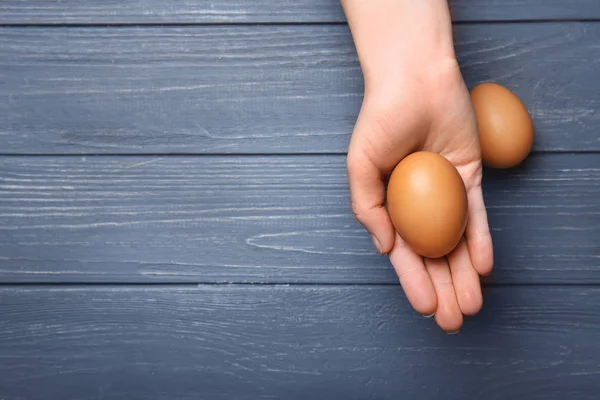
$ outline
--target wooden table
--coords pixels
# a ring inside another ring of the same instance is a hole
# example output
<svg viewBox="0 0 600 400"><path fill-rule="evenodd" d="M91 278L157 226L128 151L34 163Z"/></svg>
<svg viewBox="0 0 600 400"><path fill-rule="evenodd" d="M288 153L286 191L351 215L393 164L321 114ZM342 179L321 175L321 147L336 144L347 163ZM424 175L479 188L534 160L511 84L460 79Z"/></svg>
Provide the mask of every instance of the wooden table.
<svg viewBox="0 0 600 400"><path fill-rule="evenodd" d="M0 11L0 399L458 399L597 399L600 386L600 8L599 0L457 0L452 2L457 52L468 86L493 79L511 88L528 105L538 129L534 152L525 164L513 172L485 172L484 187L496 253L495 273L484 293L484 310L467 321L459 335L448 336L409 307L387 258L375 255L370 240L350 212L344 155L361 100L363 84L353 45L338 0L148 0L128 1L72 0L3 0Z"/></svg>

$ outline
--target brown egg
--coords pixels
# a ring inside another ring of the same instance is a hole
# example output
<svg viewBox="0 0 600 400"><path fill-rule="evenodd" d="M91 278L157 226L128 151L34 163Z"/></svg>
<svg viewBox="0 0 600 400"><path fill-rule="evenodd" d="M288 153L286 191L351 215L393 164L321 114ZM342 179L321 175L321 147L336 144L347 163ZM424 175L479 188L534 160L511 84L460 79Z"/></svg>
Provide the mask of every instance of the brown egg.
<svg viewBox="0 0 600 400"><path fill-rule="evenodd" d="M496 83L484 83L475 87L471 92L471 96L478 123L483 163L488 166L494 168L511 168L522 162L528 155L532 149L534 138L534 127L527 109L518 97L508 89Z"/></svg>
<svg viewBox="0 0 600 400"><path fill-rule="evenodd" d="M444 256L454 249L463 235L467 220L467 195L463 180L455 167L444 157L436 153L421 151L406 156L395 168L390 177L387 190L387 208L395 228L406 243L418 254L425 257L436 258Z"/></svg>

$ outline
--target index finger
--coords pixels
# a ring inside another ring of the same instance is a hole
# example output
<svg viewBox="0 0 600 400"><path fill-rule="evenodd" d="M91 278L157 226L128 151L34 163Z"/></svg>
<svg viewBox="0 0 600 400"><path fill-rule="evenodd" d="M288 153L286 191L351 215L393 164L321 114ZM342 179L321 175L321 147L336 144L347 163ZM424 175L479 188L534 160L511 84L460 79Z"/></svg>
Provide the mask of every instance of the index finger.
<svg viewBox="0 0 600 400"><path fill-rule="evenodd" d="M427 271L422 257L416 254L402 239L397 233L394 246L390 254L390 260L399 278L402 287L410 303L416 311L423 315L430 315L434 314L437 308L437 296L429 274Z"/></svg>

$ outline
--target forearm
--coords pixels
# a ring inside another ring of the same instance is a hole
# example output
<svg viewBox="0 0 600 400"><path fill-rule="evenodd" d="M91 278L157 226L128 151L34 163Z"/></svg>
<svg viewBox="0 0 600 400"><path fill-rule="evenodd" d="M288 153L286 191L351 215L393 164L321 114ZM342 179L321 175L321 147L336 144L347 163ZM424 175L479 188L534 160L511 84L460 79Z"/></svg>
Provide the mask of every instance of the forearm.
<svg viewBox="0 0 600 400"><path fill-rule="evenodd" d="M340 0L354 40L361 66L367 82L382 77L390 77L408 70L426 71L429 66L433 67L439 63L455 59L452 36L452 25L447 0Z"/></svg>

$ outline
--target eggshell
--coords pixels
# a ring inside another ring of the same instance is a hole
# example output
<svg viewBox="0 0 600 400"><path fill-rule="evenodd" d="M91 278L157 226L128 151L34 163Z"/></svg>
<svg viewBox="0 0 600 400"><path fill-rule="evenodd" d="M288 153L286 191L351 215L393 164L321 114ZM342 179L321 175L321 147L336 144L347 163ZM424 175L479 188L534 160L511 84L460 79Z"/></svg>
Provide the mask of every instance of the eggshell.
<svg viewBox="0 0 600 400"><path fill-rule="evenodd" d="M438 258L450 253L457 245L464 233L467 221L467 195L463 180L455 167L443 156L433 152L419 151L406 156L394 169L389 180L387 190L387 208L395 228L404 241L418 254L425 257Z"/></svg>
<svg viewBox="0 0 600 400"><path fill-rule="evenodd" d="M471 90L471 97L477 120L483 161L485 165L494 168L511 168L521 163L528 155L532 149L534 138L534 129L532 121L527 109L520 99L510 90L496 83L482 83Z"/></svg>

